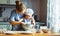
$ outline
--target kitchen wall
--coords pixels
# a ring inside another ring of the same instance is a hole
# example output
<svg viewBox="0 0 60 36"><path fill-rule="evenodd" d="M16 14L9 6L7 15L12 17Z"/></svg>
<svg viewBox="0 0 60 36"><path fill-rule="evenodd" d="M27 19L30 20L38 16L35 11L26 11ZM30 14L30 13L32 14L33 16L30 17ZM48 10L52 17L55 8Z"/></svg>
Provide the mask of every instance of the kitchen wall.
<svg viewBox="0 0 60 36"><path fill-rule="evenodd" d="M40 20L43 22L47 23L47 0L40 0Z"/></svg>
<svg viewBox="0 0 60 36"><path fill-rule="evenodd" d="M2 17L0 17L0 21L2 21L7 20L10 16L11 11L15 8L9 8L5 7L7 8L1 8L3 9L2 13Z"/></svg>

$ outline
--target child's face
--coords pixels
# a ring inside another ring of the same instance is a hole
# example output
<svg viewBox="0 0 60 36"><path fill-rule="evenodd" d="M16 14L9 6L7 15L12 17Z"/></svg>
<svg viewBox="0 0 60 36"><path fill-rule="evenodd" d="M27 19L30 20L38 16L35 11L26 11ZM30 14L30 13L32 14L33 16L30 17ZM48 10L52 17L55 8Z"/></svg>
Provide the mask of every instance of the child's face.
<svg viewBox="0 0 60 36"><path fill-rule="evenodd" d="M29 15L25 15L26 20L27 19L30 19L32 17Z"/></svg>

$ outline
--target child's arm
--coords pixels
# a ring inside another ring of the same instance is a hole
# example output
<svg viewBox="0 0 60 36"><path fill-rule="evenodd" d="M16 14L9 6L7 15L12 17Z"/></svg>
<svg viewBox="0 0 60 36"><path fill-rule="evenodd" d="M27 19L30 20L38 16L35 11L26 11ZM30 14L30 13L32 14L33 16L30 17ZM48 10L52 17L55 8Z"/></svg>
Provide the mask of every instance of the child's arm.
<svg viewBox="0 0 60 36"><path fill-rule="evenodd" d="M32 23L32 28L34 28L35 22L34 18L32 18L31 25Z"/></svg>
<svg viewBox="0 0 60 36"><path fill-rule="evenodd" d="M32 18L32 22L31 22L34 26L35 24L35 20L36 19Z"/></svg>

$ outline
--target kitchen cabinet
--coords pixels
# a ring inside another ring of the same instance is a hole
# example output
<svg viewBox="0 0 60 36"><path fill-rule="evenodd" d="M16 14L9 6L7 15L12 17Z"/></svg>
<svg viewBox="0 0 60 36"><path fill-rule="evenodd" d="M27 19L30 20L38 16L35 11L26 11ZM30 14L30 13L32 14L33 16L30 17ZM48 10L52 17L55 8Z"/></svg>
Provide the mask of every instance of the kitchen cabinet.
<svg viewBox="0 0 60 36"><path fill-rule="evenodd" d="M10 0L10 4L15 4L15 1L17 0Z"/></svg>
<svg viewBox="0 0 60 36"><path fill-rule="evenodd" d="M15 1L17 0L0 0L0 4L15 4Z"/></svg>
<svg viewBox="0 0 60 36"><path fill-rule="evenodd" d="M0 4L6 4L7 2L7 0L3 1L5 0L0 0Z"/></svg>

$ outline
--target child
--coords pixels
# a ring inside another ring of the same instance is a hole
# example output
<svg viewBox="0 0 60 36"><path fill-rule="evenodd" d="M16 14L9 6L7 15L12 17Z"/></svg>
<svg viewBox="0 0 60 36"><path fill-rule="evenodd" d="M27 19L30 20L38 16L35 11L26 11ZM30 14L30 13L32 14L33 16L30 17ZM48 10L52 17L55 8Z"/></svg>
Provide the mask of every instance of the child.
<svg viewBox="0 0 60 36"><path fill-rule="evenodd" d="M22 23L21 21L22 25L22 26L25 30L29 30L32 29L35 23L35 21L33 17L32 19L33 11L32 9L27 9L25 15L25 17L21 19Z"/></svg>

